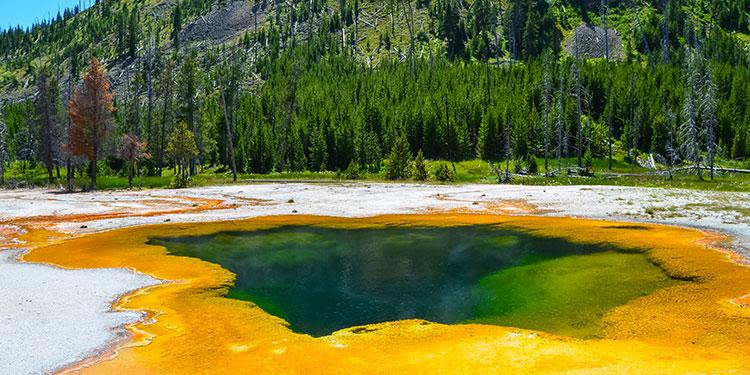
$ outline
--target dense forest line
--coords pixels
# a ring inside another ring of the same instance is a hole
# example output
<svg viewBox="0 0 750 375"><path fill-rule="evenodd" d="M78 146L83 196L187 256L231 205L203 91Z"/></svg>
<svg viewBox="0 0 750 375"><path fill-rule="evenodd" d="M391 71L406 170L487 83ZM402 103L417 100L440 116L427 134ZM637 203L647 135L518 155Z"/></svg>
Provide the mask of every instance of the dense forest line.
<svg viewBox="0 0 750 375"><path fill-rule="evenodd" d="M359 4L342 1L338 12L319 2L300 2L298 7L275 6L277 16L255 30L248 30L234 42L203 50L179 43L182 21L210 9L214 2L185 1L172 8L161 32L142 32L138 1L132 6L104 0L85 13L102 15L103 28L116 30L111 50L81 47L107 36L90 31L90 42L64 36L79 18L73 12L29 31L7 30L0 35L0 53L7 55L5 68L21 62L33 67L35 60L26 39L50 38L48 45L64 46L54 56L77 56L57 65L54 58L29 69L35 77L35 95L25 100L4 103L0 120L0 176L7 162L46 166L50 180L61 177L60 169L92 174L96 165L107 174L128 173L136 163L138 174L161 176L166 168L181 167L180 160L190 159L181 171L186 177L210 166L239 173L268 173L274 171L387 170L387 175L398 179L409 175L392 169L398 153L438 160L459 161L477 158L488 161L544 159L547 171L563 167L563 158L575 157L580 168L595 158L623 158L634 163L639 153L651 153L667 168L713 163L717 160L745 160L750 154L747 90L750 84L750 57L737 31L747 29L745 2L712 1L690 6L676 0L669 0L638 17L633 4L615 2L612 13L604 0L580 19L568 16L556 2L480 0L470 3L442 0L398 3L407 29L403 54L382 54L375 65L363 58L355 38ZM106 58L135 60L112 104L112 116L101 135L101 153L94 157L71 146L83 141L67 108L76 88L85 89L78 78L86 68L80 58L82 50ZM615 24L630 24L621 59L597 58L565 53L564 33L574 45L578 34L567 31L584 21L616 29ZM415 10L434 22L429 32L416 32ZM378 49L391 50L388 29L378 37ZM71 73L66 85L59 84L60 69ZM185 147L174 146L180 135Z"/></svg>

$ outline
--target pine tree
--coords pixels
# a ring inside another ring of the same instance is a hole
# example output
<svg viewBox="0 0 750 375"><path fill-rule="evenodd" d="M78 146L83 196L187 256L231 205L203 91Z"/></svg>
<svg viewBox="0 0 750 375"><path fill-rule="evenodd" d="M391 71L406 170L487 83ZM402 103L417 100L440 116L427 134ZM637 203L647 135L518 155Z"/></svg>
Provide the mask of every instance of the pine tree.
<svg viewBox="0 0 750 375"><path fill-rule="evenodd" d="M84 75L82 89L76 89L73 100L68 103L68 114L73 124L68 131L68 137L70 141L70 152L75 156L84 156L88 158L91 164L91 188L96 190L97 168L97 163L103 152L103 146L111 131L114 93L110 91L110 83L105 71L100 65L96 58L92 56L89 71Z"/></svg>
<svg viewBox="0 0 750 375"><path fill-rule="evenodd" d="M539 22L540 14L534 9L529 9L523 35L524 46L524 54L527 60L534 60L539 54L538 48L539 30Z"/></svg>
<svg viewBox="0 0 750 375"><path fill-rule="evenodd" d="M190 132L194 133L197 131L195 119L198 106L198 87L200 78L200 74L197 64L195 52L186 58L182 65L177 78L178 88L178 94L181 112L181 120L185 121ZM190 175L194 175L197 171L196 170L195 162L191 159L189 171Z"/></svg>
<svg viewBox="0 0 750 375"><path fill-rule="evenodd" d="M186 181L189 176L187 166L188 168L188 161L198 155L198 149L195 142L194 134L188 129L187 124L183 121L181 121L175 130L167 147L167 151L172 153L176 159L180 162L180 176L182 180Z"/></svg>
<svg viewBox="0 0 750 375"><path fill-rule="evenodd" d="M180 45L180 33L182 26L182 12L181 7L178 1L172 12L171 18L172 20L172 30L170 35L173 45L174 50L179 53Z"/></svg>
<svg viewBox="0 0 750 375"><path fill-rule="evenodd" d="M416 157L414 164L414 179L418 181L423 181L427 180L428 174L425 161L422 150L420 149Z"/></svg>
<svg viewBox="0 0 750 375"><path fill-rule="evenodd" d="M499 156L499 152L497 152L499 144L498 124L498 120L496 116L492 111L484 115L480 127L476 153L478 158L485 160L496 160Z"/></svg>
<svg viewBox="0 0 750 375"><path fill-rule="evenodd" d="M128 50L129 56L133 57L136 55L139 41L140 41L140 35L139 17L136 5L131 10L129 18L128 27Z"/></svg>
<svg viewBox="0 0 750 375"><path fill-rule="evenodd" d="M38 94L35 99L34 104L36 115L36 136L38 148L37 153L41 158L47 169L48 173L49 182L53 183L53 169L55 165L59 154L60 122L58 117L59 111L59 89L55 80L50 78L46 70L44 68L37 79L37 84Z"/></svg>
<svg viewBox="0 0 750 375"><path fill-rule="evenodd" d="M328 157L327 149L327 145L324 128L320 124L314 128L309 147L310 155L310 169L314 171L326 171L326 161Z"/></svg>
<svg viewBox="0 0 750 375"><path fill-rule="evenodd" d="M405 135L403 135L397 139L386 162L386 178L393 180L399 180L407 178L411 175L411 153L409 150L409 144Z"/></svg>

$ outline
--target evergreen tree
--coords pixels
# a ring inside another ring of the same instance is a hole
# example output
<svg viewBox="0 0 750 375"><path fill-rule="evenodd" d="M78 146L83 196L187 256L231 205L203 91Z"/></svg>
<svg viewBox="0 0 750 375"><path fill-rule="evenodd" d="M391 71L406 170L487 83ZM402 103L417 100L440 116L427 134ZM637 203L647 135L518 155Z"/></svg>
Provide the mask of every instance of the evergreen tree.
<svg viewBox="0 0 750 375"><path fill-rule="evenodd" d="M183 121L181 121L175 130L168 145L167 150L173 154L180 164L180 175L182 180L187 180L189 176L188 171L188 161L191 160L198 155L198 149L195 142L194 134L188 129L187 124Z"/></svg>
<svg viewBox="0 0 750 375"><path fill-rule="evenodd" d="M325 135L325 131L321 125L319 125L314 127L313 135L312 133L309 151L310 153L310 169L314 171L326 171L326 161L328 157L327 149L328 149Z"/></svg>
<svg viewBox="0 0 750 375"><path fill-rule="evenodd" d="M170 35L173 45L174 50L179 53L180 45L180 34L182 26L183 21L182 16L182 11L181 7L180 2L178 2L173 9L171 16L172 24L172 30Z"/></svg>
<svg viewBox="0 0 750 375"><path fill-rule="evenodd" d="M36 115L36 138L38 141L38 145L37 155L41 156L43 162L47 169L49 182L53 183L53 169L57 162L60 151L58 146L61 134L59 114L59 89L55 80L50 78L46 69L42 69L37 80L38 95L35 99L34 104Z"/></svg>
<svg viewBox="0 0 750 375"><path fill-rule="evenodd" d="M137 6L134 6L131 10L129 18L128 27L128 52L129 56L133 57L136 55L140 38L140 32L139 17L138 13Z"/></svg>
<svg viewBox="0 0 750 375"><path fill-rule="evenodd" d="M186 58L182 65L177 78L178 90L178 95L180 107L180 120L185 121L190 132L195 133L197 129L196 124L195 117L197 113L198 103L198 88L200 77L200 73L198 69L195 53L193 53ZM195 162L191 160L189 173L193 176L196 172Z"/></svg>
<svg viewBox="0 0 750 375"><path fill-rule="evenodd" d="M408 178L411 174L411 153L409 150L409 144L405 135L403 135L397 139L386 162L386 178L393 180L398 180Z"/></svg>
<svg viewBox="0 0 750 375"><path fill-rule="evenodd" d="M416 157L414 164L414 179L418 181L423 181L427 180L428 174L424 157L421 148Z"/></svg>
<svg viewBox="0 0 750 375"><path fill-rule="evenodd" d="M524 50L525 59L533 60L539 55L538 44L540 35L539 31L540 15L535 9L530 9L527 13L527 17L523 34Z"/></svg>

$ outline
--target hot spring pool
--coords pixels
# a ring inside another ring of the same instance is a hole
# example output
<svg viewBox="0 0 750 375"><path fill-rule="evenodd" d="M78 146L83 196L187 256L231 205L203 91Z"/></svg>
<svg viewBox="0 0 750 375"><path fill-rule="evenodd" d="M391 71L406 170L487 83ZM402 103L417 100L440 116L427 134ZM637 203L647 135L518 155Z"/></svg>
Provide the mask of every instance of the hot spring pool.
<svg viewBox="0 0 750 375"><path fill-rule="evenodd" d="M573 337L592 338L599 336L602 317L608 310L655 291L682 282L671 279L640 252L609 247L576 244L560 239L536 237L529 234L486 226L424 227L393 226L382 228L343 229L318 226L284 226L269 229L218 233L200 236L165 237L151 238L149 244L165 246L172 255L195 257L218 264L238 275L235 286L227 297L252 301L269 313L285 319L294 331L321 337L344 328L388 321L416 318L447 324L472 323L491 324L539 330Z"/></svg>

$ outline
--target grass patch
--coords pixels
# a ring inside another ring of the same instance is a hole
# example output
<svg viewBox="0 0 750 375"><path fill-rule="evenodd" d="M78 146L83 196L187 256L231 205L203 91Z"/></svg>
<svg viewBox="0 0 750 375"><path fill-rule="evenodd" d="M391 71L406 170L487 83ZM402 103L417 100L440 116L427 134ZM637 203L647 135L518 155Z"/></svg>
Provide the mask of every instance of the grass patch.
<svg viewBox="0 0 750 375"><path fill-rule="evenodd" d="M532 176L514 176L510 184L522 185L560 186L565 185L595 185L674 188L715 191L750 192L750 174L717 174L713 181L705 178L701 181L695 175L683 173L674 175L671 180L668 176L646 175L647 169L627 163L621 158L613 160L613 172L622 175L610 175L608 159L594 159L592 176L567 175L560 173L554 177L544 177L544 158L537 158L537 163L540 174ZM451 172L455 171L455 183L468 183L491 184L497 183L497 176L487 161L475 159L457 162L435 161L427 161L428 179L418 183L437 184L451 183L437 181L433 173L440 164L445 165ZM6 170L6 188L53 187L66 187L66 171L61 168L59 180L55 172L54 183L49 182L46 169L39 165L32 165L27 162L13 162ZM277 172L266 174L239 173L237 184L251 182L255 180L346 181L345 174L328 171L321 172L301 171L299 172ZM189 186L203 186L235 184L231 172L225 169L206 168L192 178ZM134 188L169 188L173 178L171 169L164 169L161 176L133 177ZM128 189L128 179L121 174L108 176L103 169L97 180L97 189ZM373 173L362 173L358 181L373 182L393 182L385 178L384 171ZM88 177L78 177L73 180L75 189L80 189L90 182ZM577 158L564 158L560 164L564 167L577 166ZM736 168L747 168L742 162L726 161L721 166ZM549 159L548 170L557 170L558 159ZM504 170L506 165L505 161L498 161L491 164ZM513 170L515 161L510 164ZM413 182L412 180L396 182Z"/></svg>

